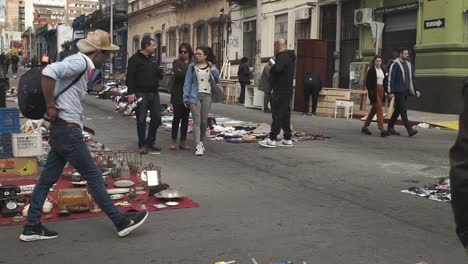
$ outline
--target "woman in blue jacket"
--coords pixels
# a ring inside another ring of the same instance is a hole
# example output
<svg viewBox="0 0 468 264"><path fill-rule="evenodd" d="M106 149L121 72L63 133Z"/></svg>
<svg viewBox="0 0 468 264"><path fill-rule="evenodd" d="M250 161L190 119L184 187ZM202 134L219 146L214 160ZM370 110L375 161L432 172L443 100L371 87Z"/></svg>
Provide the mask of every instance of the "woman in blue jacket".
<svg viewBox="0 0 468 264"><path fill-rule="evenodd" d="M200 156L204 154L205 149L203 142L206 134L208 115L211 108L212 99L211 90L211 85L219 82L219 71L213 63L214 59L211 48L207 47L198 47L195 52L195 61L189 65L186 76L184 86L184 93L183 97L185 106L189 108L192 114L193 124L193 136L196 147L195 155Z"/></svg>

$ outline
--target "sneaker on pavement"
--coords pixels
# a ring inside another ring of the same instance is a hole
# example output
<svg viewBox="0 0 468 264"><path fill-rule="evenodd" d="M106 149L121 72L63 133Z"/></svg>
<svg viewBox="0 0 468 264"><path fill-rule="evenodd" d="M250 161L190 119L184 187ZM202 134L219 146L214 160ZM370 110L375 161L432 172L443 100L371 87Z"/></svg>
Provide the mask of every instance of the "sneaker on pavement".
<svg viewBox="0 0 468 264"><path fill-rule="evenodd" d="M307 116L307 113L303 113L302 116Z"/></svg>
<svg viewBox="0 0 468 264"><path fill-rule="evenodd" d="M281 146L289 147L293 147L293 141L291 140L282 140L282 142Z"/></svg>
<svg viewBox="0 0 468 264"><path fill-rule="evenodd" d="M204 152L204 148L203 143L199 142L201 143L197 144L195 154L197 156L203 156Z"/></svg>
<svg viewBox="0 0 468 264"><path fill-rule="evenodd" d="M269 148L273 148L277 146L276 141L269 139L265 139L267 140L260 141L258 142L261 146Z"/></svg>
<svg viewBox="0 0 468 264"><path fill-rule="evenodd" d="M418 131L414 129L410 129L409 131L408 129L408 136L411 137L417 134L418 132Z"/></svg>
<svg viewBox="0 0 468 264"><path fill-rule="evenodd" d="M129 234L143 224L146 219L147 219L148 215L148 211L140 212L134 211L130 211L124 214L125 218L120 225L117 226L118 234L121 238Z"/></svg>
<svg viewBox="0 0 468 264"><path fill-rule="evenodd" d="M37 225L26 225L25 224L23 233L19 237L21 241L29 242L39 240L44 240L56 238L58 237L58 233L54 231L50 230L40 224Z"/></svg>

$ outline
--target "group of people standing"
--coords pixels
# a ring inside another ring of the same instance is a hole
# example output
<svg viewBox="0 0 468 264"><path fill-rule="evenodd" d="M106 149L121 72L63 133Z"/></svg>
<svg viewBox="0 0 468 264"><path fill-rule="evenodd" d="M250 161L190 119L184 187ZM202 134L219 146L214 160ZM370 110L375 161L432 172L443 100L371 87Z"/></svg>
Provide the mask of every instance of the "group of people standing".
<svg viewBox="0 0 468 264"><path fill-rule="evenodd" d="M12 72L16 77L20 60L19 56L15 53L9 54L1 53L0 56L0 67L2 68L3 72L4 75L8 74L10 66L11 64Z"/></svg>
<svg viewBox="0 0 468 264"><path fill-rule="evenodd" d="M190 113L192 113L193 125L193 136L195 144L195 155L203 156L205 149L203 142L206 135L208 115L211 108L211 87L219 82L219 72L214 63L215 59L211 48L202 46L196 48L195 53L189 43L182 43L179 47L179 58L173 62L173 69L174 75L170 89L174 116L172 126L172 142L168 149L173 150L177 149L177 141L180 128L180 139L178 147L182 150L191 150L186 140ZM157 129L161 124L161 109L159 91L159 82L162 78L163 71L153 55L157 48L155 41L149 37L143 37L141 44L141 49L129 59L127 74L128 100L132 102L141 98L136 110L137 120L138 146L141 154L148 154L148 149L160 151L161 147L155 144ZM148 110L150 114L149 130L147 134L147 114Z"/></svg>

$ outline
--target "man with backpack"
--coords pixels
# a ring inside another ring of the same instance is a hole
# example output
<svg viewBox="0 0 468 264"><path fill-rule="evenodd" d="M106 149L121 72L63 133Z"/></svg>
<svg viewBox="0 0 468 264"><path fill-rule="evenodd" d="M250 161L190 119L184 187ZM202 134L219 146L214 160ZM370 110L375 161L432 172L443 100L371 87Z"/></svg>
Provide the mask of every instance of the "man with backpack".
<svg viewBox="0 0 468 264"><path fill-rule="evenodd" d="M67 57L64 61L47 65L42 72L42 90L45 98L47 118L51 122L49 138L51 149L48 154L47 161L31 195L27 221L23 232L20 236L21 241L31 241L57 238L59 233L49 230L41 224L41 213L43 205L51 187L58 181L67 162L75 168L87 182L88 188L95 201L113 222L120 237L126 236L142 224L148 216L148 212L131 212L122 214L110 198L105 187L102 176L97 167L83 139L82 131L83 123L83 109L80 101L84 99L88 78L96 68L100 68L109 58L110 52L119 51L119 47L110 43L109 33L99 30L88 32L87 38L79 41L78 46L80 53Z"/></svg>

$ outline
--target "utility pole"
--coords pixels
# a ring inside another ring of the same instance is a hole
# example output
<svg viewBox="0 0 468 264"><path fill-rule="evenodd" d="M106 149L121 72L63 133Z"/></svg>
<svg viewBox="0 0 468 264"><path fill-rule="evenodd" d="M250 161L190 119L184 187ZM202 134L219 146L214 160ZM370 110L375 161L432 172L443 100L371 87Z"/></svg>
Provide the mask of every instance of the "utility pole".
<svg viewBox="0 0 468 264"><path fill-rule="evenodd" d="M339 88L340 78L340 61L341 55L340 57L341 49L341 16L342 4L340 0L338 0L336 4L337 6L336 13L337 11L336 20L336 39L334 56L335 58L335 71L333 75L333 87L335 88Z"/></svg>
<svg viewBox="0 0 468 264"><path fill-rule="evenodd" d="M111 0L110 9L110 41L112 45L113 43L113 10L114 0ZM114 73L113 72L113 55L114 54L110 53L110 74Z"/></svg>

